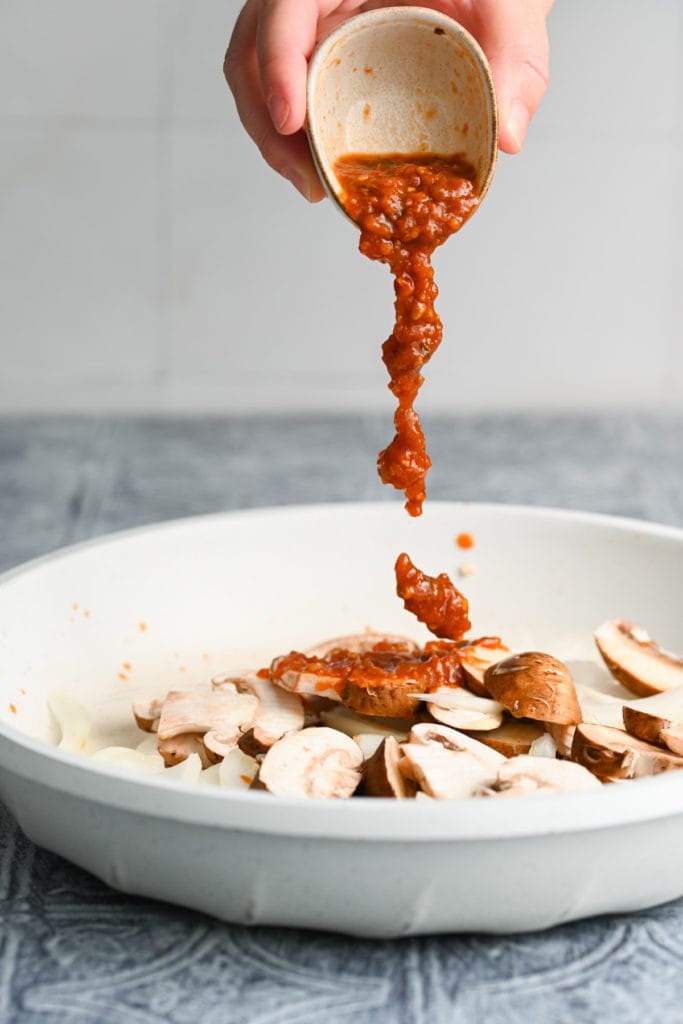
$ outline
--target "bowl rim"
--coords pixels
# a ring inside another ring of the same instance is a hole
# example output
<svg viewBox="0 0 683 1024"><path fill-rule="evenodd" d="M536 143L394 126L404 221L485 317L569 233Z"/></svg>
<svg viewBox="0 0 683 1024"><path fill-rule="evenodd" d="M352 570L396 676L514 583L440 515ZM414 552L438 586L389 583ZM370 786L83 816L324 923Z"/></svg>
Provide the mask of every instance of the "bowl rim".
<svg viewBox="0 0 683 1024"><path fill-rule="evenodd" d="M497 98L493 77L487 57L477 39L455 19L438 10L417 6L404 5L377 8L355 14L338 25L317 44L309 62L306 86L306 132L313 161L327 195L339 208L348 221L357 228L357 224L349 217L341 203L334 179L328 172L316 129L315 121L308 117L313 104L321 68L330 51L342 38L367 29L388 20L410 22L418 21L444 30L452 36L456 36L475 57L482 74L491 129L489 142L488 169L486 176L479 184L478 198L481 204L489 189L496 169L498 154L499 117Z"/></svg>
<svg viewBox="0 0 683 1024"><path fill-rule="evenodd" d="M0 768L52 790L146 816L225 830L334 839L413 842L436 841L473 841L570 833L630 825L674 816L683 812L683 778L676 772L581 792L531 796L518 801L473 800L459 801L401 801L379 798L332 801L275 797L259 792L226 791L202 785L127 774L124 770L69 752L32 737L9 722L0 722ZM182 517L111 532L58 549L6 570L0 577L0 588L47 565L92 549L161 532L227 525L238 520L308 515L406 516L399 502L332 502L270 506ZM670 540L683 547L683 528L623 516L539 506L485 502L430 501L434 513L480 513L596 526Z"/></svg>

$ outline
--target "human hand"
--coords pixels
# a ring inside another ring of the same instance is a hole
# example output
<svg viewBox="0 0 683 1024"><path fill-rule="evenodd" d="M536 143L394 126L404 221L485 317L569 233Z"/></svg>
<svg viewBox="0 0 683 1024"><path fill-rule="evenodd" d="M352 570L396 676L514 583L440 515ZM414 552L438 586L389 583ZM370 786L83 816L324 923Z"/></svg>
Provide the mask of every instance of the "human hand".
<svg viewBox="0 0 683 1024"><path fill-rule="evenodd" d="M335 27L354 14L377 7L398 5L396 0L247 0L236 22L225 60L225 76L234 96L241 121L268 164L292 183L308 201L318 202L325 194L312 161L304 129L306 110L306 78L308 62L317 43ZM490 63L499 107L499 147L504 153L516 153L521 149L530 122L547 88L549 55L546 21L553 0L437 0L421 4L453 17L478 40Z"/></svg>

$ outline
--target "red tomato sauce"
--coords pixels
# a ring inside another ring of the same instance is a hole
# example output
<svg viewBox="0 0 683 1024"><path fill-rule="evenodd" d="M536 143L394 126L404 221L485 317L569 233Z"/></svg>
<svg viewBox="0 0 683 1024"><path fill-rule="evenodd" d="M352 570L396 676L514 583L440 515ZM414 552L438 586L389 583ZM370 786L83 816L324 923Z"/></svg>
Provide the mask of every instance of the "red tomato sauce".
<svg viewBox="0 0 683 1024"><path fill-rule="evenodd" d="M390 377L389 387L398 403L394 418L395 438L378 456L378 470L381 480L405 492L407 510L411 516L420 516L425 495L425 478L431 464L419 418L413 407L424 378L420 371L436 350L442 338L442 325L434 306L437 292L431 260L433 251L464 224L479 203L473 169L458 156L392 154L379 156L346 155L338 160L334 170L343 188L342 205L361 230L360 251L370 258L388 264L394 277L396 319L393 332L383 346L383 359Z"/></svg>

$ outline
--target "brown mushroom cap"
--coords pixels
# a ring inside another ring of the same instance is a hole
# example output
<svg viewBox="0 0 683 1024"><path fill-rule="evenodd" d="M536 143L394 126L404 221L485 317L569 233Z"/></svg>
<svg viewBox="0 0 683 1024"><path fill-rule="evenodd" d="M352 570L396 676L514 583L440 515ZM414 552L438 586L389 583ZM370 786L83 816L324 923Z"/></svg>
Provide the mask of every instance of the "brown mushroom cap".
<svg viewBox="0 0 683 1024"><path fill-rule="evenodd" d="M300 731L287 733L273 745L265 756L259 770L259 781L272 793L283 796L300 796L334 798L350 797L356 789L361 779L360 767L363 759L362 751L349 736L326 727L311 727Z"/></svg>
<svg viewBox="0 0 683 1024"><path fill-rule="evenodd" d="M417 683L408 679L394 678L388 676L376 686L370 686L363 683L347 680L341 696L342 703L358 713L372 717L411 718L419 707L420 701L412 695Z"/></svg>
<svg viewBox="0 0 683 1024"><path fill-rule="evenodd" d="M594 638L605 663L614 677L630 691L642 696L647 696L665 691L683 685L683 660L659 647L643 629L623 620L611 620L604 623L595 631Z"/></svg>
<svg viewBox="0 0 683 1024"><path fill-rule="evenodd" d="M162 705L162 701L155 699L147 701L136 701L133 705L133 713L139 728L144 731L151 732L156 731L161 713Z"/></svg>
<svg viewBox="0 0 683 1024"><path fill-rule="evenodd" d="M635 778L659 773L683 767L683 758L640 740L621 730L603 726L582 723L576 727L571 752L572 759L585 767L603 781Z"/></svg>
<svg viewBox="0 0 683 1024"><path fill-rule="evenodd" d="M157 745L157 750L162 757L167 768L183 762L192 754L198 754L203 768L207 768L212 763L206 752L201 734L193 733L188 733L177 736L160 740Z"/></svg>
<svg viewBox="0 0 683 1024"><path fill-rule="evenodd" d="M414 782L403 775L399 769L399 762L401 758L401 749L394 736L387 736L381 742L374 754L365 762L363 780L359 791L361 795L372 797L390 797L402 799L414 796L417 788Z"/></svg>
<svg viewBox="0 0 683 1024"><path fill-rule="evenodd" d="M507 758L528 754L532 744L546 733L543 724L529 720L519 720L505 721L497 728L491 731L477 733L477 738L483 743Z"/></svg>
<svg viewBox="0 0 683 1024"><path fill-rule="evenodd" d="M680 747L679 730L683 729L683 687L677 687L622 705L623 724L629 733L646 742L663 745L678 754L683 753Z"/></svg>
<svg viewBox="0 0 683 1024"><path fill-rule="evenodd" d="M491 695L516 717L520 717L561 724L573 724L581 721L581 713L572 677L564 664L553 656L539 652L524 652L507 658L488 668L485 673L484 682Z"/></svg>

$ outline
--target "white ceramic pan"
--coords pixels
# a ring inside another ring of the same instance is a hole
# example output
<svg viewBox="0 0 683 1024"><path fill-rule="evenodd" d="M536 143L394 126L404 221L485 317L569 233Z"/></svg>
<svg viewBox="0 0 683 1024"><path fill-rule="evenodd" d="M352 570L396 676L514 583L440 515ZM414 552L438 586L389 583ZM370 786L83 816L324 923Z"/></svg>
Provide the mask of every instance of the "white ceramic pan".
<svg viewBox="0 0 683 1024"><path fill-rule="evenodd" d="M398 505L313 506L211 516L128 532L63 551L6 574L0 581L0 795L31 839L89 870L118 889L183 904L234 922L298 925L377 937L464 930L505 932L545 927L587 915L646 907L683 895L683 772L579 793L456 802L375 800L292 801L253 791L233 792L127 773L58 749L45 695L64 689L88 706L103 742L137 742L129 711L131 696L206 682L217 671L267 664L274 655L368 627L425 637L394 595L393 562L403 549L428 573L456 571L466 561L475 571L460 582L471 600L474 634L500 634L513 648L546 650L566 659L595 659L591 632L603 619L621 617L643 625L668 649L683 651L683 531L624 520L543 510L430 502L422 519L412 522ZM475 547L463 553L453 540L461 531L473 534Z"/></svg>

